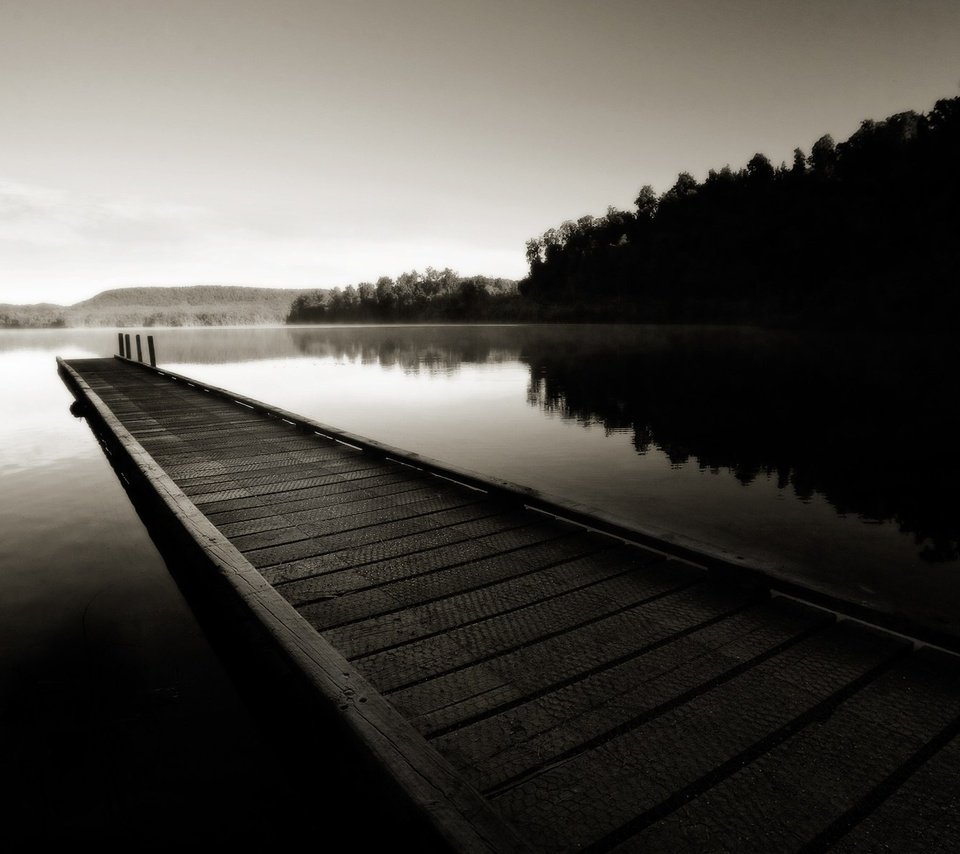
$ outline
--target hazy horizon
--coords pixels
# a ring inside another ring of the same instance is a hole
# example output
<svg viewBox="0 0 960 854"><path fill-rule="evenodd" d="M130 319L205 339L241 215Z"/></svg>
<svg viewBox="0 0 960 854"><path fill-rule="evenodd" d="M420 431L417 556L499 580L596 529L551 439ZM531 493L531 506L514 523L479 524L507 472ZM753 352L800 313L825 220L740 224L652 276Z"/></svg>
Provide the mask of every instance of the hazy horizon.
<svg viewBox="0 0 960 854"><path fill-rule="evenodd" d="M795 4L786 2L606 2L358 2L166 2L7 2L0 11L0 108L7 119L0 179L0 302L72 304L114 287L214 284L293 288L345 285L427 266L515 279L525 274L524 241L561 221L604 212L608 204L629 209L640 185L668 188L681 170L702 178L710 167L741 166L758 150L778 163L827 132L840 140L862 121L909 109L927 111L938 98L955 96L959 80L960 5L942 0Z"/></svg>
<svg viewBox="0 0 960 854"><path fill-rule="evenodd" d="M21 301L7 301L2 304L19 305L29 305L50 304L68 308L106 293L128 290L138 290L143 288L158 289L203 288L214 288L218 287L234 289L239 288L248 288L252 290L301 291L307 289L280 285L252 285L223 283L171 284L158 283L153 285L141 286L134 285L103 288L90 295L73 300L68 303L59 303L49 300L25 303Z"/></svg>

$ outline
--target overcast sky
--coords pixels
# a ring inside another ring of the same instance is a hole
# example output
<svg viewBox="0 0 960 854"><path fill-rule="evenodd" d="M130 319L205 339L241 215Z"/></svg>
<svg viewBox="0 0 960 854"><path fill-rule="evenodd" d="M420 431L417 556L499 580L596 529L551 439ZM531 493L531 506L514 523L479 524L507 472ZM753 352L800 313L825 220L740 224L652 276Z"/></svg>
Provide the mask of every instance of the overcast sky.
<svg viewBox="0 0 960 854"><path fill-rule="evenodd" d="M628 206L645 182L665 190L683 169L702 177L710 167L741 166L758 150L778 163L826 132L843 139L864 119L908 109L928 110L937 98L960 94L960 3L955 0L736 0L591 0L356 0L350 3L296 0L1 0L0 16L0 302L76 302L106 288L129 285L223 283L286 286L340 286L416 267L452 267L465 274L524 275L524 241L562 220Z"/></svg>

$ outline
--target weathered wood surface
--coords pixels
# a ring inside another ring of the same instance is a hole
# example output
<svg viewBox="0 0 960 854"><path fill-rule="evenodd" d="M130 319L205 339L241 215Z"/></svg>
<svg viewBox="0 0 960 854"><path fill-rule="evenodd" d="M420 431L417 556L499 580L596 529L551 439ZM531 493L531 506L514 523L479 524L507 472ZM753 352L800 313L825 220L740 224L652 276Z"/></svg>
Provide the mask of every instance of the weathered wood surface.
<svg viewBox="0 0 960 854"><path fill-rule="evenodd" d="M412 806L426 813L456 850L505 850L590 851L960 850L960 777L960 670L955 659L812 607L717 580L697 566L524 507L523 490L449 470L352 435L349 446L330 438L331 429L275 408L116 358L65 362L77 394L91 402L134 460L284 648L352 722L356 734L406 790ZM581 524L590 518L576 507L566 516ZM552 507L532 494L529 503L544 510ZM623 533L606 519L593 527Z"/></svg>

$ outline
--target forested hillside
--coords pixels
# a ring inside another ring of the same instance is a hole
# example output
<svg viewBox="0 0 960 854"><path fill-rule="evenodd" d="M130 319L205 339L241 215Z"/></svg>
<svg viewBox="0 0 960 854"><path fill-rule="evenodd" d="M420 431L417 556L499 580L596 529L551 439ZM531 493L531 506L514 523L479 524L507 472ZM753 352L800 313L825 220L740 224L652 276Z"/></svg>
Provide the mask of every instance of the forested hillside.
<svg viewBox="0 0 960 854"><path fill-rule="evenodd" d="M928 114L904 112L880 121L865 121L847 141L836 145L829 135L819 138L808 154L796 148L792 163L774 166L764 154L755 154L743 170L711 170L703 183L683 172L669 190L658 196L649 185L640 190L634 211L609 210L606 216L567 221L527 243L528 274L519 287L546 315L604 319L782 322L834 326L911 325L921 328L955 326L960 299L957 283L960 258L960 98L940 100Z"/></svg>

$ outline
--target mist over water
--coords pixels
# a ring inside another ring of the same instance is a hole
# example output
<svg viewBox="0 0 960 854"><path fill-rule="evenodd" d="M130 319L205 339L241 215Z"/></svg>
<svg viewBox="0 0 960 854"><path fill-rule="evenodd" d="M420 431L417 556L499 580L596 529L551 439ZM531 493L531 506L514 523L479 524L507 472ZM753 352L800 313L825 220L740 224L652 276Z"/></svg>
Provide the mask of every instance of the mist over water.
<svg viewBox="0 0 960 854"><path fill-rule="evenodd" d="M950 451L960 420L950 387L951 345L927 341L851 339L724 327L450 326L390 327L320 327L152 330L162 365L353 432L601 510L635 527L755 565L854 602L909 614L947 630L955 629L960 587L956 581L959 522L951 512L950 488L959 473ZM52 358L56 355L105 355L116 349L115 330L51 330L0 334L0 358L5 376L15 376L20 404L4 423L0 470L5 484L13 477L33 478L36 501L45 501L41 468L56 472L57 495L83 490L84 477L70 478L86 426L73 420ZM18 544L27 534L6 528L5 560L15 560ZM84 466L106 466L88 453ZM62 536L69 541L71 521L67 518Z"/></svg>

